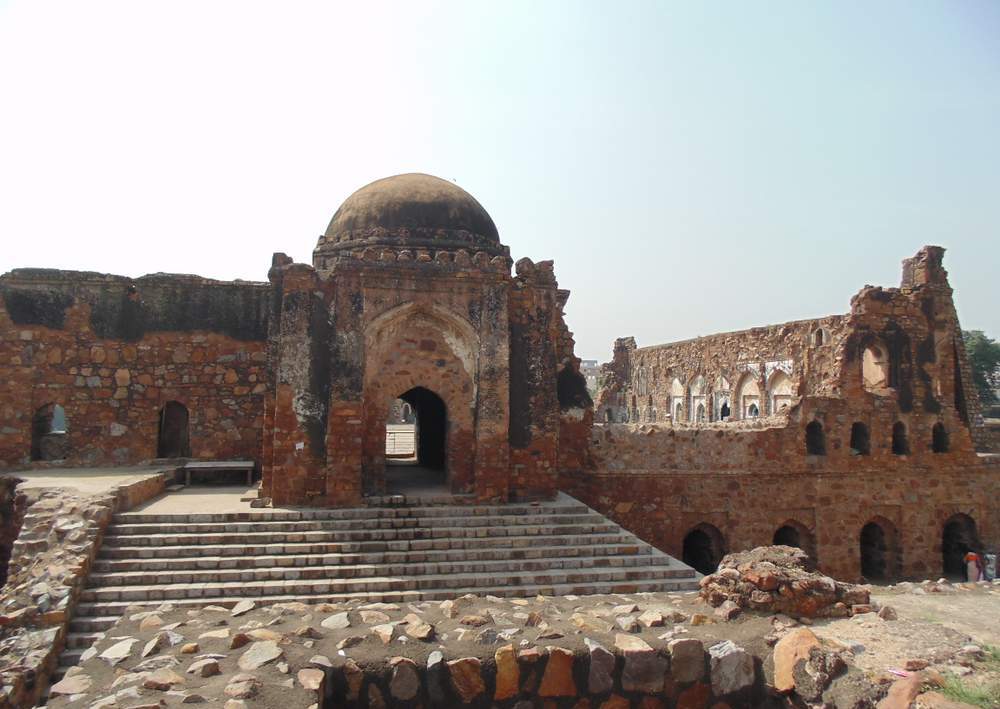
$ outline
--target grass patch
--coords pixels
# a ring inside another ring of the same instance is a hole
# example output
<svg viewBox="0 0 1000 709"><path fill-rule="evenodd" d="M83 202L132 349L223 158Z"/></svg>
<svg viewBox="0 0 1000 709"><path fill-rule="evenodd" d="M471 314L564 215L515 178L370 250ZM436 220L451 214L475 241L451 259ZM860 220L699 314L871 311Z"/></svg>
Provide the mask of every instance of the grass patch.
<svg viewBox="0 0 1000 709"><path fill-rule="evenodd" d="M985 658L984 663L1000 667L1000 646L986 645L982 647L985 654Z"/></svg>
<svg viewBox="0 0 1000 709"><path fill-rule="evenodd" d="M1000 683L978 684L967 682L953 675L947 675L944 684L939 691L951 700L968 704L986 709L994 709L1000 706Z"/></svg>

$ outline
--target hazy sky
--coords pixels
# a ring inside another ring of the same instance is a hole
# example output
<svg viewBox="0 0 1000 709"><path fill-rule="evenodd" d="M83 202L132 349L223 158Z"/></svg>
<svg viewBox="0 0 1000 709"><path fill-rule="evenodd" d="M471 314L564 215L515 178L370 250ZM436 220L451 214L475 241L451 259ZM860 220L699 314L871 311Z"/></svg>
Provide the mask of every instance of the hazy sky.
<svg viewBox="0 0 1000 709"><path fill-rule="evenodd" d="M994 0L832 2L398 2L66 2L0 2L0 267L45 266L138 275L159 271L264 281L274 250L305 262L336 208L352 191L378 177L416 170L455 180L486 206L515 258L554 259L560 285L573 291L566 311L580 357L608 359L613 338L632 334L643 345L848 310L850 297L865 284L898 285L900 261L928 242L948 247L947 262L963 325L1000 336L997 271L1000 266L1000 4Z"/></svg>

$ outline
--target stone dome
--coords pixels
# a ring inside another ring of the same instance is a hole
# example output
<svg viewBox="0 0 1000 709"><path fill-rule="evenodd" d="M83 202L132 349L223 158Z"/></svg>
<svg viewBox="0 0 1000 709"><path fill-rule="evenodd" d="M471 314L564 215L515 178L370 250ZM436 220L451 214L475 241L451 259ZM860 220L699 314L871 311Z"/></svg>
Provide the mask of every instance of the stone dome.
<svg viewBox="0 0 1000 709"><path fill-rule="evenodd" d="M316 250L316 254L329 254L371 246L456 250L462 247L470 252L485 251L492 255L504 253L495 224L481 204L466 191L449 181L426 174L410 173L380 179L361 188L346 199L334 215Z"/></svg>

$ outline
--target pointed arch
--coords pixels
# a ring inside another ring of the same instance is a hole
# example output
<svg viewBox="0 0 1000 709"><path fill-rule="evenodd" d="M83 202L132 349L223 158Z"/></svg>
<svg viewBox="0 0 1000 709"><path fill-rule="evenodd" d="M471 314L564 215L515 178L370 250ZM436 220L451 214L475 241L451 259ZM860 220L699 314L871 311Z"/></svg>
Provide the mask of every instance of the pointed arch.
<svg viewBox="0 0 1000 709"><path fill-rule="evenodd" d="M736 407L738 419L753 418L759 415L760 407L760 390L756 378L752 372L745 372L741 377L737 385L736 392Z"/></svg>
<svg viewBox="0 0 1000 709"><path fill-rule="evenodd" d="M771 542L776 545L783 545L801 549L815 561L815 538L812 532L803 524L793 519L789 519L776 529Z"/></svg>
<svg viewBox="0 0 1000 709"><path fill-rule="evenodd" d="M790 406L793 396L792 380L790 376L785 372L779 369L773 372L768 381L768 398L771 413L776 413Z"/></svg>
<svg viewBox="0 0 1000 709"><path fill-rule="evenodd" d="M724 537L718 528L708 523L699 523L685 535L682 545L682 557L684 562L702 574L714 573L726 552L726 546Z"/></svg>
<svg viewBox="0 0 1000 709"><path fill-rule="evenodd" d="M433 304L409 302L390 309L373 318L364 329L365 350L370 353L377 352L397 338L390 336L391 331L404 331L419 332L421 325L432 327L439 332L474 381L478 370L479 334L467 319L445 308Z"/></svg>
<svg viewBox="0 0 1000 709"><path fill-rule="evenodd" d="M870 436L868 426L862 422L853 422L850 435L850 449L853 454L858 455L870 455Z"/></svg>

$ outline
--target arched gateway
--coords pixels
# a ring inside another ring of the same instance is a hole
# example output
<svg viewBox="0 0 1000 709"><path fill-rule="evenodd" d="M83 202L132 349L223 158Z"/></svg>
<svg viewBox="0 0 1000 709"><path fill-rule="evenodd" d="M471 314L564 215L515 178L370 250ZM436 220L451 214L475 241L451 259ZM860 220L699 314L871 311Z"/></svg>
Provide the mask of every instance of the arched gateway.
<svg viewBox="0 0 1000 709"><path fill-rule="evenodd" d="M580 370L561 314L568 294L558 289L551 262L519 261L512 275L512 261L489 214L470 194L448 181L427 175L409 174L377 180L344 200L314 251L312 267L295 263L278 253L269 275L280 312L270 323L270 350L276 358L273 406L267 406L262 491L277 504L357 505L363 496L398 492L406 473L419 472L442 493L470 495L479 500L548 499L555 495L559 450L584 449L585 427L562 433L561 417L576 421L592 416L588 395L563 402L557 390L561 372ZM395 452L386 449L389 409L401 397L416 414L416 458L406 472ZM559 440L564 435L579 435L580 440Z"/></svg>

